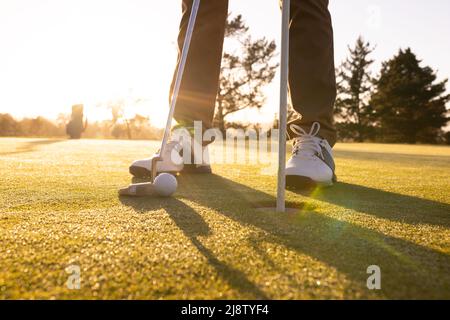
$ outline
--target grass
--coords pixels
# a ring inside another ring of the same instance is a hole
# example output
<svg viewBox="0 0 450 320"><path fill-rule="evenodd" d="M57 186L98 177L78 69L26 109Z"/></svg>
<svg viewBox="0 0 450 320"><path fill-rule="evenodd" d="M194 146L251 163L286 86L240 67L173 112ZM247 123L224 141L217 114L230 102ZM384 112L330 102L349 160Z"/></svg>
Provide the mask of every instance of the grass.
<svg viewBox="0 0 450 320"><path fill-rule="evenodd" d="M216 165L212 176L179 176L179 188L174 199L119 199L117 189L131 182L127 169L131 160L144 157L158 146L153 142L85 140L75 141L32 139L0 139L0 298L49 299L85 298L90 299L227 299L231 298L252 299L419 299L450 298L450 147L361 144L340 144L336 147L337 173L341 182L331 189L317 190L309 194L286 193L289 204L296 212L281 214L256 209L275 204L275 177L261 174L260 167L253 165ZM367 267L376 264L381 268L382 290L367 290ZM79 265L81 269L81 290L69 290L65 284L69 276L65 269L70 265Z"/></svg>

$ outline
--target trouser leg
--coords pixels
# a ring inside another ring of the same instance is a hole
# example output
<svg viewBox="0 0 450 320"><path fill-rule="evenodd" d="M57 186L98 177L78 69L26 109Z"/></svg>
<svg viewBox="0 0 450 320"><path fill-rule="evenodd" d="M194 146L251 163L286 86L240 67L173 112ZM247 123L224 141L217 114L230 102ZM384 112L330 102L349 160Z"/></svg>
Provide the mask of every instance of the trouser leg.
<svg viewBox="0 0 450 320"><path fill-rule="evenodd" d="M201 1L183 77L177 102L174 116L178 123L189 125L195 121L202 121L205 128L211 127L214 115L215 101L219 86L220 66L221 63L226 21L228 14L228 0L205 0ZM183 11L178 40L179 52L180 57L183 44L185 37L193 0L182 0L182 7ZM172 83L171 92L173 89L176 72Z"/></svg>
<svg viewBox="0 0 450 320"><path fill-rule="evenodd" d="M322 138L327 139L331 146L336 143L336 133L333 123L333 109L336 96L336 85L334 59L333 32L331 18L328 8L328 0L291 0L290 50L289 69L289 81L291 97L294 109L303 117L295 122L308 132L313 122L319 122L321 126L319 134Z"/></svg>

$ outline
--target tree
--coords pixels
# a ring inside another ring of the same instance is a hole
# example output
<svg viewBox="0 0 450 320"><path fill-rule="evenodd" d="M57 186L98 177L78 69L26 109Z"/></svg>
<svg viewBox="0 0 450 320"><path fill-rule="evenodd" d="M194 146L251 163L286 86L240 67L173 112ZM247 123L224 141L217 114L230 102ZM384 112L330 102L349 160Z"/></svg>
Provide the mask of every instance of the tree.
<svg viewBox="0 0 450 320"><path fill-rule="evenodd" d="M136 99L127 99L121 98L116 100L112 100L105 103L98 104L98 106L104 106L111 111L111 128L112 126L111 133L116 139L125 137L129 139L129 140L141 137L143 135L156 134L155 129L151 127L149 118L138 114L130 112L133 110L132 106L135 106L140 103L147 101L147 99L138 98ZM152 131L152 133L148 132Z"/></svg>
<svg viewBox="0 0 450 320"><path fill-rule="evenodd" d="M39 116L35 118L25 118L20 121L19 124L21 135L31 136L38 137L53 137L60 136L64 135L64 127L58 127L54 122L47 119L41 116Z"/></svg>
<svg viewBox="0 0 450 320"><path fill-rule="evenodd" d="M80 104L81 105L73 105L72 108L72 112L70 121L67 124L66 129L66 133L69 135L70 139L79 139L81 138L81 134L86 130L87 126L87 119L83 122L84 117L83 112L84 106Z"/></svg>
<svg viewBox="0 0 450 320"><path fill-rule="evenodd" d="M264 86L268 84L273 80L278 64L272 61L275 56L276 47L275 42L262 38L254 41L248 34L248 28L242 20L242 16L239 15L234 18L227 21L225 36L230 47L237 48L235 52L225 52L222 61L220 80L220 86L216 101L216 110L215 121L218 128L224 131L226 126L226 117L233 113L249 108L261 108L265 101L265 96L262 90Z"/></svg>
<svg viewBox="0 0 450 320"><path fill-rule="evenodd" d="M400 49L397 55L382 64L381 74L376 82L376 90L372 97L372 104L380 131L385 141L392 142L421 143L435 143L443 126L448 122L446 104L450 99L450 95L445 94L447 79L436 83L436 72L428 66L421 67L420 62L410 48L405 50Z"/></svg>
<svg viewBox="0 0 450 320"><path fill-rule="evenodd" d="M16 136L20 134L20 131L19 126L16 120L9 114L0 114L0 136Z"/></svg>
<svg viewBox="0 0 450 320"><path fill-rule="evenodd" d="M450 131L448 131L444 133L444 143L447 143L445 144L450 145Z"/></svg>
<svg viewBox="0 0 450 320"><path fill-rule="evenodd" d="M370 68L374 61L368 57L375 49L360 36L357 40L354 48L349 47L349 55L339 68L337 74L337 97L335 107L335 116L340 138L349 138L361 142L370 136L370 132L372 127L371 122L371 110L369 102L373 84Z"/></svg>
<svg viewBox="0 0 450 320"><path fill-rule="evenodd" d="M111 111L112 119L112 125L113 127L111 133L116 139L121 138L124 132L125 132L128 139L131 140L132 138L131 130L129 121L125 115L126 104L124 99L119 99L116 101L111 101L108 103L108 107ZM125 126L121 121L122 119L125 124Z"/></svg>

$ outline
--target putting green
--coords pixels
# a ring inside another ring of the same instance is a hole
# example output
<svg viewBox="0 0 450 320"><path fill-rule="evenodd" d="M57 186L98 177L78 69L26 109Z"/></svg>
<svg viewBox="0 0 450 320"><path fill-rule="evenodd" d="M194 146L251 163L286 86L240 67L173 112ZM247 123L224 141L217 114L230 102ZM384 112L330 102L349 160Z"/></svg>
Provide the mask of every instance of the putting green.
<svg viewBox="0 0 450 320"><path fill-rule="evenodd" d="M288 204L296 209L285 215L256 208L275 206L275 176L266 175L259 165L215 165L215 175L178 177L179 188L174 198L118 199L117 189L131 182L127 169L131 160L144 157L157 148L157 142L134 141L17 139L4 138L0 141L0 298L87 298L188 299L269 298L275 299L450 298L450 147L367 144L339 144L336 148L337 175L341 182L331 189L315 190L308 194L287 193ZM367 285L367 267L378 265L381 271L381 290L368 290ZM70 275L67 266L80 266L80 290L66 288Z"/></svg>

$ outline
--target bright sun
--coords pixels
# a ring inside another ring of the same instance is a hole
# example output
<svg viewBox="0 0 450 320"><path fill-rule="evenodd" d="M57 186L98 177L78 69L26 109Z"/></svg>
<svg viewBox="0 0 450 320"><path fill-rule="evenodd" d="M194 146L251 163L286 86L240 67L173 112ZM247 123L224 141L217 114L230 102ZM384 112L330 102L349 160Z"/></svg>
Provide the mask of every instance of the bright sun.
<svg viewBox="0 0 450 320"><path fill-rule="evenodd" d="M152 124L163 127L168 108L168 93L177 53L176 45L181 9L181 0L160 1L138 0L0 0L0 113L7 112L17 117L42 115L54 119L60 113L69 113L72 104L84 103L88 118L92 120L109 118L109 112L104 108L98 106L119 99L126 99L129 112L149 116ZM342 61L347 54L347 45L352 44L360 34L378 46L374 56L377 66L397 51L399 47L413 47L425 63L439 69L439 79L447 78L450 73L448 55L450 43L437 36L429 37L437 30L448 30L450 21L445 15L449 6L448 1L423 2L417 0L414 6L405 6L404 1L373 0L371 5L357 0L330 1L330 7L333 17L335 34L336 62ZM280 14L277 0L230 0L230 14L242 13L253 37L267 37L279 41ZM250 111L239 114L239 119L245 121L271 122L278 106L278 77L267 88L267 103L261 112ZM380 23L376 27L368 22L373 8L380 14ZM141 103L133 104L135 99L140 99ZM421 25L413 21L427 21Z"/></svg>
<svg viewBox="0 0 450 320"><path fill-rule="evenodd" d="M151 116L151 122L158 126L163 123L167 108L168 90L177 53L175 43L178 26L174 21L178 21L180 12L177 2L161 2L156 6L143 5L141 9L134 3L123 1L77 1L76 4L53 0L45 2L23 1L10 1L0 5L0 10L16 20L0 22L0 30L2 23L9 26L7 33L0 31L0 38L6 44L0 53L3 68L0 80L2 105L16 105L21 107L13 112L17 116L34 116L41 115L54 117L59 113L68 113L72 104L83 103L88 117L92 119L103 119L109 115L105 109L99 106L115 99L125 99L134 112ZM133 103L138 97L141 103ZM170 18L165 17L170 12ZM11 33L11 26L15 29Z"/></svg>

